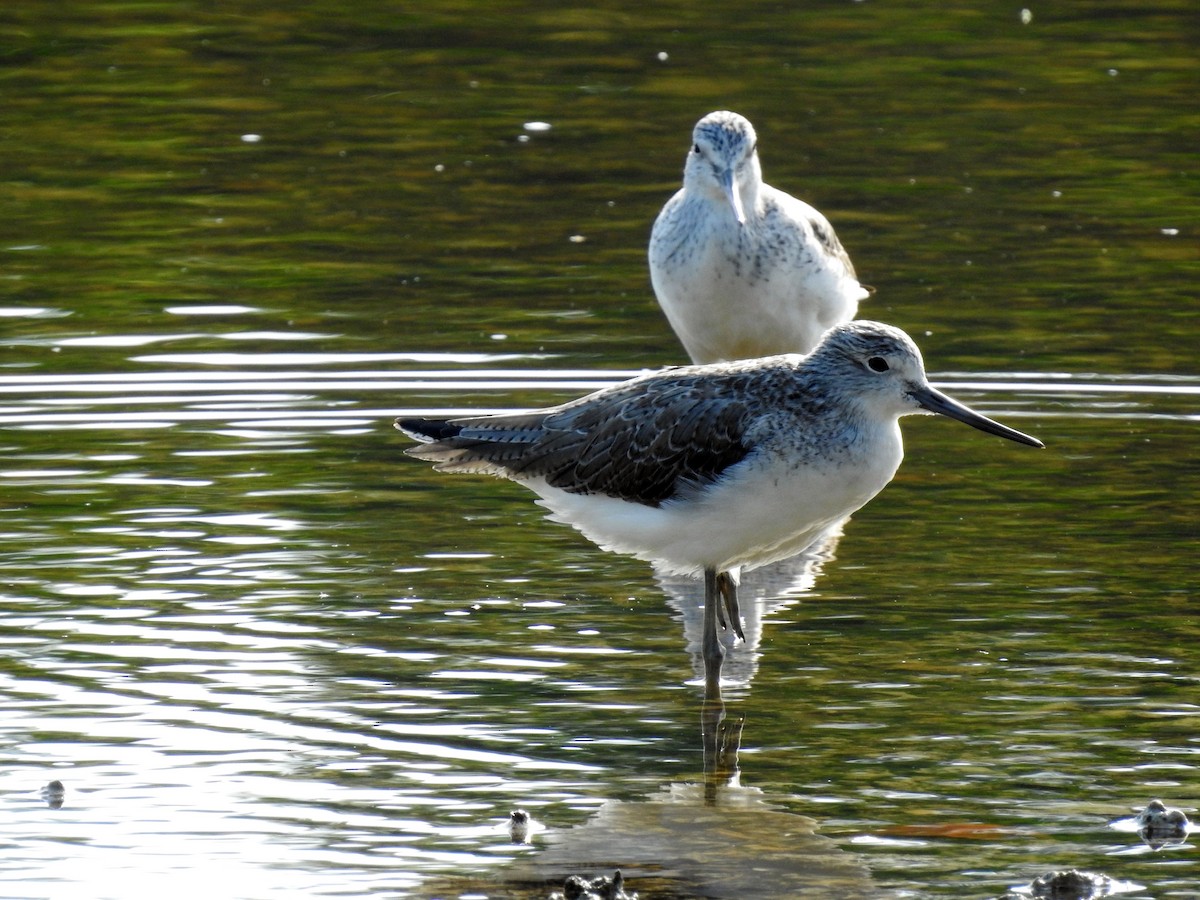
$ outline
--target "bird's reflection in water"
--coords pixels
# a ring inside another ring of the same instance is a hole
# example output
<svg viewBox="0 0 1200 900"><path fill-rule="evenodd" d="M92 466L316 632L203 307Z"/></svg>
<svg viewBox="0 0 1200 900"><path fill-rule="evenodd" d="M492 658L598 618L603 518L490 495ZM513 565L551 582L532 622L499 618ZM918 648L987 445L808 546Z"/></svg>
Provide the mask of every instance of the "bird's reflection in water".
<svg viewBox="0 0 1200 900"><path fill-rule="evenodd" d="M878 896L863 862L816 832L815 820L780 809L762 790L741 785L738 758L743 721L727 716L723 702L708 700L701 705L701 722L705 769L703 781L671 783L642 801L606 801L588 821L572 829L546 832L540 850L518 861L504 876L504 886L561 885L567 877L621 871L628 890L654 896L776 900L781 897L851 900Z"/></svg>
<svg viewBox="0 0 1200 900"><path fill-rule="evenodd" d="M739 594L745 642L738 641L729 629L721 634L726 653L721 672L721 684L727 687L748 687L757 669L764 617L794 603L798 596L812 590L825 564L832 561L847 518L829 528L801 554L747 572L742 577ZM703 610L705 599L704 581L695 578L660 574L655 575L670 604L680 614L696 681L705 682L705 663L702 656Z"/></svg>
<svg viewBox="0 0 1200 900"><path fill-rule="evenodd" d="M720 692L706 677L702 648L704 585L698 580L660 575L658 581L683 619L687 643L697 680L706 685L700 711L703 781L672 783L643 801L606 801L589 821L575 828L547 835L545 849L517 865L521 875L554 883L580 873L620 869L629 885L662 896L722 898L865 898L877 895L865 864L816 832L815 820L778 808L762 790L741 784L738 756L745 722L741 716L729 716ZM801 554L747 573L740 588L745 643L735 643L731 629L724 634L726 654L720 685L749 686L756 671L764 618L813 588L824 564L833 559L846 519L831 527Z"/></svg>
<svg viewBox="0 0 1200 900"><path fill-rule="evenodd" d="M500 889L509 900L543 900L570 878L587 879L620 871L627 891L646 897L702 897L714 900L775 900L779 898L865 900L879 896L861 859L816 833L817 821L785 810L759 788L742 786L738 758L744 722L741 717L729 715L719 690L708 689L701 649L705 584L695 579L658 576L671 604L680 612L697 679L707 687L699 712L704 777L700 780L671 783L641 801L607 800L585 823L563 830L548 829L538 837L532 852L477 884L468 879L432 883L414 897L432 897L478 890L491 897ZM746 641L731 647L732 631L724 635L727 653L720 684L748 686L755 674L764 618L813 588L824 564L833 559L844 521L831 527L802 554L746 573L741 585L741 610Z"/></svg>

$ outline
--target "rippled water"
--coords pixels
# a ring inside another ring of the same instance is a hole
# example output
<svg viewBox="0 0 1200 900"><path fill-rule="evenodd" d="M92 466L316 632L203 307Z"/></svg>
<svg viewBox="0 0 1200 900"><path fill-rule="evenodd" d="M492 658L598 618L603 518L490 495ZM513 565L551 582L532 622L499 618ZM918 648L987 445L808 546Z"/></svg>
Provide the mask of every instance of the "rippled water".
<svg viewBox="0 0 1200 900"><path fill-rule="evenodd" d="M1196 896L1200 878L1191 841L1153 849L1112 823L1156 797L1195 814L1198 730L1194 553L1197 516L1196 217L1186 202L1194 163L1195 18L1187 4L1092 4L999 13L984 3L936 11L917 4L730 9L466 5L419 12L372 5L284 10L248 2L210 11L100 3L6 11L0 236L0 596L0 897L539 897L573 873L623 872L641 897L996 897L1055 868L1100 870L1154 898ZM543 519L526 490L487 479L442 477L403 455L393 416L552 403L683 357L651 299L643 254L652 216L676 184L692 122L724 105L756 121L767 178L823 207L876 293L863 313L909 329L941 388L1047 442L1037 453L935 418L905 421L908 457L896 481L819 554L747 576L747 641L729 660L722 754L702 745L696 586L604 552ZM506 819L519 806L541 823L528 844L512 843Z"/></svg>

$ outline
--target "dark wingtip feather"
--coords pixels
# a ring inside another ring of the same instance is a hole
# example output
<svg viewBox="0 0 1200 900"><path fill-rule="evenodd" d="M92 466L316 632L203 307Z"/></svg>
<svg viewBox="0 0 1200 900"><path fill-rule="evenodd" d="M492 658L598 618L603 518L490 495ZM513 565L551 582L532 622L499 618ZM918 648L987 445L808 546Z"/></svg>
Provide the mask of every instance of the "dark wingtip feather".
<svg viewBox="0 0 1200 900"><path fill-rule="evenodd" d="M457 436L462 429L461 425L454 424L446 420L417 418L397 418L393 426L417 440L425 442L439 441Z"/></svg>

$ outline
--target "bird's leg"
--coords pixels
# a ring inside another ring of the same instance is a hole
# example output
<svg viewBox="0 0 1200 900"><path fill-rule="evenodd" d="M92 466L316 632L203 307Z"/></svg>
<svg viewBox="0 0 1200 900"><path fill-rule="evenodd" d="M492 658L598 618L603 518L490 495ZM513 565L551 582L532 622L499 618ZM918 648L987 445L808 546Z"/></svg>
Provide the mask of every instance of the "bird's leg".
<svg viewBox="0 0 1200 900"><path fill-rule="evenodd" d="M705 568L705 599L701 650L705 666L705 699L712 701L720 700L720 672L725 651L717 633L718 618L720 614L721 591L717 582L725 573L718 574L715 569Z"/></svg>
<svg viewBox="0 0 1200 900"><path fill-rule="evenodd" d="M732 628L736 636L744 642L745 637L741 623L736 581L728 571L718 573L716 577L716 585L724 603L724 609L721 613L721 625L725 628Z"/></svg>

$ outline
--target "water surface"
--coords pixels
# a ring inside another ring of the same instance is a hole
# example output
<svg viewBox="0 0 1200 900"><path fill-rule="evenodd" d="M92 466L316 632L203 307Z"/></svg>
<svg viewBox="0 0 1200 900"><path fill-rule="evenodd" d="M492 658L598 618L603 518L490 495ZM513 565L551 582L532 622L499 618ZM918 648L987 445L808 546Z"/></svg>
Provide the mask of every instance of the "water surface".
<svg viewBox="0 0 1200 900"><path fill-rule="evenodd" d="M1191 842L1154 849L1107 825L1156 797L1195 814L1198 725L1194 561L1197 467L1195 126L1196 18L1189 4L1084 3L1019 11L976 2L945 11L914 3L743 4L724 13L687 6L438 4L435 11L313 3L292 11L247 1L214 9L113 3L17 4L1 16L0 295L0 762L4 771L0 897L545 897L566 871L620 864L641 896L994 898L1054 868L1101 870L1157 898L1195 896L1200 880ZM724 768L706 778L693 632L697 592L545 521L522 488L485 479L442 477L403 455L393 416L554 403L683 356L651 297L644 256L651 220L678 181L693 121L724 106L754 120L767 179L825 210L875 294L862 312L909 330L942 388L1047 442L1037 453L936 418L906 421L908 458L897 478L820 557L749 579L749 643L730 662ZM545 828L513 845L505 821L520 806Z"/></svg>

